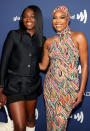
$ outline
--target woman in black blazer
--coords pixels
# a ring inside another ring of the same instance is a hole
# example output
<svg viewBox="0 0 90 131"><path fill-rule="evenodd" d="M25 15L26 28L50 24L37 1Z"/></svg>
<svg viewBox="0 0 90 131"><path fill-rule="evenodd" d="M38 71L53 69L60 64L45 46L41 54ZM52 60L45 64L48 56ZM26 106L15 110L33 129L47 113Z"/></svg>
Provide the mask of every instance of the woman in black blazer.
<svg viewBox="0 0 90 131"><path fill-rule="evenodd" d="M41 94L42 90L42 83L39 70L38 63L41 60L43 43L44 43L45 39L42 35L42 14L40 9L36 6L27 6L22 13L20 23L20 29L18 30L13 30L9 32L5 41L3 48L0 65L0 106L2 106L7 103L6 102L6 98L7 99L14 124L14 131L34 131L35 129L35 108L37 100L37 97Z"/></svg>

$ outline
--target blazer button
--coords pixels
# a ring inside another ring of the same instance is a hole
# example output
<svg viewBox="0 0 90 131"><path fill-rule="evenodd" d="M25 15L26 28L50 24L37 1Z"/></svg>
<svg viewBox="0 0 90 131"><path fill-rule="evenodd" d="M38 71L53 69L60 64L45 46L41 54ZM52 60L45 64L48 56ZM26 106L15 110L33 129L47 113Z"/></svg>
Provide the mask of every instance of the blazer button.
<svg viewBox="0 0 90 131"><path fill-rule="evenodd" d="M29 56L32 56L31 52L30 54L29 52Z"/></svg>
<svg viewBox="0 0 90 131"><path fill-rule="evenodd" d="M32 66L28 64L27 67L30 68Z"/></svg>

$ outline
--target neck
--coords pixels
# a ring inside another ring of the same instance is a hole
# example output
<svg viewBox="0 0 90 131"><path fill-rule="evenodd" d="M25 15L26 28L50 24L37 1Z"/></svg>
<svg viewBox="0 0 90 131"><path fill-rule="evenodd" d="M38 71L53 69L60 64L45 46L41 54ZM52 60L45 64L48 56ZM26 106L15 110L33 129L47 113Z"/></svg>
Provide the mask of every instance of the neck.
<svg viewBox="0 0 90 131"><path fill-rule="evenodd" d="M26 30L32 37L35 33L35 30Z"/></svg>
<svg viewBox="0 0 90 131"><path fill-rule="evenodd" d="M57 36L58 35L60 39L66 34L68 34L66 33L70 31L70 29L68 25L64 30L57 32Z"/></svg>

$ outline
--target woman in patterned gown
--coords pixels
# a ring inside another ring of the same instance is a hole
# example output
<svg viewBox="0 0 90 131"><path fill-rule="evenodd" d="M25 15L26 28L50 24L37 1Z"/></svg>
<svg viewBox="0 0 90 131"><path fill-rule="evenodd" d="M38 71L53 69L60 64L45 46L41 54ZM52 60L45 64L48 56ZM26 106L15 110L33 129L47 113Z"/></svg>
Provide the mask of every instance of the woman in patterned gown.
<svg viewBox="0 0 90 131"><path fill-rule="evenodd" d="M44 53L42 61L43 62L38 64L41 70L45 70L49 64L49 67L45 78L44 87L44 95L46 106L47 126L47 131L65 131L67 126L67 122L71 112L73 108L79 104L82 100L82 99L84 92L87 79L88 71L88 56L87 41L83 33L74 31L71 31L69 27L70 15L68 8L64 6L58 6L58 7L54 9L53 14L53 21L52 19L54 29L57 31L57 35L47 39L44 45ZM80 90L79 87L79 78L78 69L79 57L80 59L82 72L81 75L81 79Z"/></svg>

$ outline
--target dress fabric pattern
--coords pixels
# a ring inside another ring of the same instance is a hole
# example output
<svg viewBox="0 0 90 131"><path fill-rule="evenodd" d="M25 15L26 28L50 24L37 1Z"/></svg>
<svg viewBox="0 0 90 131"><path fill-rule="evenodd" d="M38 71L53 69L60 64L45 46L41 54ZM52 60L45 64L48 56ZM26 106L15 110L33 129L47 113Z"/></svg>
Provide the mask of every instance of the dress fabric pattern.
<svg viewBox="0 0 90 131"><path fill-rule="evenodd" d="M73 101L77 94L79 90L79 77L78 70L79 54L79 50L75 47L71 37L71 33L69 27L61 34L57 35L57 38L52 41L48 50L49 54L50 64L48 71L45 77L44 90L44 95L46 106L47 124L47 131L65 131L67 126L67 121L69 117L73 107Z"/></svg>

